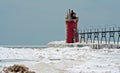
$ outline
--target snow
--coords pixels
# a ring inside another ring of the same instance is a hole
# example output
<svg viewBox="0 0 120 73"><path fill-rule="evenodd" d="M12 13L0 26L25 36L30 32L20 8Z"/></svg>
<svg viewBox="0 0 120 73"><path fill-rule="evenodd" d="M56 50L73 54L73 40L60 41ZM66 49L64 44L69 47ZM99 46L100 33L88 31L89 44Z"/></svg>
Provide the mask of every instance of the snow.
<svg viewBox="0 0 120 73"><path fill-rule="evenodd" d="M29 48L25 49L23 48L19 49L15 48L6 48L0 47L0 59L32 59L30 58L34 59L38 58L37 54L39 54L39 50L38 52L39 49L33 49Z"/></svg>
<svg viewBox="0 0 120 73"><path fill-rule="evenodd" d="M82 47L66 47L68 46L60 47L56 47L56 46L57 42L59 44L61 44L57 46L61 46L62 43L63 45L64 43L64 41L60 42L59 41L55 42L52 42L53 45L50 47L43 49L22 48L23 49L13 48L6 48L0 47L0 58L1 60L6 59L17 59L32 60L32 61L16 62L4 63L4 66L15 64L23 64L29 66L30 70L35 71L37 73L120 73L120 49L114 49L116 48L110 49L106 48L100 49L93 49L88 46ZM0 66L2 65L2 62L1 61ZM53 46L54 44L55 46L55 47ZM49 44L50 46L50 43Z"/></svg>

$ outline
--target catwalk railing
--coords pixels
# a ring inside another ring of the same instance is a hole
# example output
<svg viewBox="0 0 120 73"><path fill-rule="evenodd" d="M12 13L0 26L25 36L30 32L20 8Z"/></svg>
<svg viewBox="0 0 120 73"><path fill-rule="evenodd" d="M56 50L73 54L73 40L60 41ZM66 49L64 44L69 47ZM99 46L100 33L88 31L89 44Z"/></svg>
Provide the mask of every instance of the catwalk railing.
<svg viewBox="0 0 120 73"><path fill-rule="evenodd" d="M111 43L112 42L113 42L112 45L116 45L118 49L120 46L119 47L120 37L120 27L116 29L113 27L114 28L109 28L109 30L106 30L106 28L102 29L104 28L100 29L92 29L94 30L90 29L86 31L84 30L79 32L80 43L85 42L87 43L85 44L87 44L89 40L91 44L92 43L94 47L94 44L97 44L98 46L102 44L107 44L105 45L109 46ZM104 39L104 43L103 43L103 39ZM113 39L113 41L110 40Z"/></svg>

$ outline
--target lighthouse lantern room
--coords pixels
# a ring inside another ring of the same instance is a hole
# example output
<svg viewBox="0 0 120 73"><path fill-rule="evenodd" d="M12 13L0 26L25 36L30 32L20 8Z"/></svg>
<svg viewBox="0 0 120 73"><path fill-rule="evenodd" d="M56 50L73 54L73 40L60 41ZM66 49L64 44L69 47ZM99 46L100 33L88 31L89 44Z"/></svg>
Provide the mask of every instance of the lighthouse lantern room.
<svg viewBox="0 0 120 73"><path fill-rule="evenodd" d="M66 22L66 43L75 43L79 41L78 34L78 17L76 17L76 13L72 10L69 9L68 13L67 11Z"/></svg>

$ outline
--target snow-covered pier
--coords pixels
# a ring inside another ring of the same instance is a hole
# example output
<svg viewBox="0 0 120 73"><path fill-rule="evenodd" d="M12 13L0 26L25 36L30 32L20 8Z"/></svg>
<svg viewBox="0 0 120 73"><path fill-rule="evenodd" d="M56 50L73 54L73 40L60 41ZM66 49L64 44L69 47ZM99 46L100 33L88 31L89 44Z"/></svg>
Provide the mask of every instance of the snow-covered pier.
<svg viewBox="0 0 120 73"><path fill-rule="evenodd" d="M91 43L91 41L86 42L88 43L84 42L79 43L81 42L75 43L67 43L64 41L55 41L48 43L48 47L59 47L63 48L68 47L81 47L88 46L94 49L98 49L107 48L111 49L109 48L118 48L119 49L120 48L120 44L117 44L117 42L113 43L115 42L105 43L107 42L98 43L98 41L96 41L93 43Z"/></svg>

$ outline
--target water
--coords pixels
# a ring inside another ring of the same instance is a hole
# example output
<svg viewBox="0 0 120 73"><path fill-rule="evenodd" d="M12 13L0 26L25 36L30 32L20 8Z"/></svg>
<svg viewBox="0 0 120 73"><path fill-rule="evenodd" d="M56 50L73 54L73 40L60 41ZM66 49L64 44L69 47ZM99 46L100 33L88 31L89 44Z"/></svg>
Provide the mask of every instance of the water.
<svg viewBox="0 0 120 73"><path fill-rule="evenodd" d="M0 45L0 47L13 48L46 48L48 46L46 45Z"/></svg>

